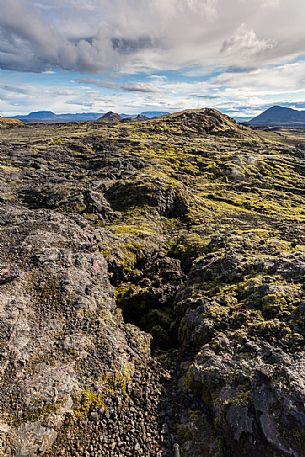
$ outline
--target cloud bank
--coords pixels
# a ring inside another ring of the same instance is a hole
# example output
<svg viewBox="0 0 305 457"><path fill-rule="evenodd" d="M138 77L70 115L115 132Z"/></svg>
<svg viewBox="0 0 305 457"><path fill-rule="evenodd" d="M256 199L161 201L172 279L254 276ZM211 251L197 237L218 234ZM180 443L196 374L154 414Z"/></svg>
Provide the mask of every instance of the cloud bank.
<svg viewBox="0 0 305 457"><path fill-rule="evenodd" d="M3 84L0 88L0 111L13 112L19 107L36 107L35 102L41 87L35 87L34 80L43 86L46 108L77 110L89 108L102 111L109 107L132 112L139 109L167 108L167 110L194 106L203 103L231 112L250 112L254 114L263 107L274 102L282 102L301 104L304 99L305 61L304 55L305 29L305 2L301 0L196 0L0 0L0 70ZM5 74L11 73L15 75L33 74L31 85L25 76L15 77L15 86ZM56 78L58 74L66 75L64 79ZM53 91L56 80L57 92Z"/></svg>
<svg viewBox="0 0 305 457"><path fill-rule="evenodd" d="M47 0L43 1L31 0L0 0L0 68L5 69L39 72L53 68L84 72L101 72L115 68L125 70L176 69L191 65L231 65L264 64L303 52L305 5L302 0L250 0L137 0Z"/></svg>

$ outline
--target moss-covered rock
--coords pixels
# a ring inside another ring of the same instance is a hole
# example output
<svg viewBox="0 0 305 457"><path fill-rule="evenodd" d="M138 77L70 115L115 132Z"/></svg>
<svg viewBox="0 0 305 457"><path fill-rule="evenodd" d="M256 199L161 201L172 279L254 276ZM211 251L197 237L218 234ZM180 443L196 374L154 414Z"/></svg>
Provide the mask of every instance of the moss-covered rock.
<svg viewBox="0 0 305 457"><path fill-rule="evenodd" d="M303 457L304 404L305 272L305 174L303 146L305 137L302 132L285 132L285 138L276 133L254 131L213 110L205 109L177 113L157 119L130 123L26 126L17 126L1 130L0 161L0 216L1 238L0 263L0 340L2 359L1 370L0 443L7 454L56 456L61 455L109 455L109 441L123 454L157 455L165 446L167 455L172 455L173 438L180 445L181 455L189 457L261 456L271 457L289 455ZM139 422L141 426L132 428L130 424ZM151 347L157 360L151 359Z"/></svg>

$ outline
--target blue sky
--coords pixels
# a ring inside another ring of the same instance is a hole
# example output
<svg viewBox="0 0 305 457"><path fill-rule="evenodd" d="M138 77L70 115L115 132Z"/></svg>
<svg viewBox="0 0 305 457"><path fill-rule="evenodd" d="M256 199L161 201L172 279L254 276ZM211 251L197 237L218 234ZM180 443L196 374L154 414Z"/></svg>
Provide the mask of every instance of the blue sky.
<svg viewBox="0 0 305 457"><path fill-rule="evenodd" d="M102 112L113 110L118 112L133 113L148 110L172 111L182 109L210 106L235 116L253 116L269 106L279 104L300 109L305 108L305 3L301 0L190 0L0 0L0 114L5 115L22 114L37 110L50 110L57 113L89 111Z"/></svg>

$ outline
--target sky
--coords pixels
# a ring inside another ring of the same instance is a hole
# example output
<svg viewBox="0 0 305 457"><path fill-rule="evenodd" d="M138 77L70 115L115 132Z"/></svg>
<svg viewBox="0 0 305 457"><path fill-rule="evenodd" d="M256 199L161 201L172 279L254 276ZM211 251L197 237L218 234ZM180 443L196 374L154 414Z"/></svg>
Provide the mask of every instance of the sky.
<svg viewBox="0 0 305 457"><path fill-rule="evenodd" d="M275 104L305 110L305 0L0 0L0 115L9 116L40 110L48 110L60 113L116 111L122 113L137 113L143 111L175 111L190 108L212 107L233 116L250 117Z"/></svg>

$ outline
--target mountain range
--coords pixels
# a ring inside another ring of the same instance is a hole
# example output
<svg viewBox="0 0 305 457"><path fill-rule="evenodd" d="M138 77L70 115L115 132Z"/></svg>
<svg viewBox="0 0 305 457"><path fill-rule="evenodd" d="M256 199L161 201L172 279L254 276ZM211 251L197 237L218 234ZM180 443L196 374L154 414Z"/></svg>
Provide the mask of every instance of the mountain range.
<svg viewBox="0 0 305 457"><path fill-rule="evenodd" d="M101 112L92 112L70 113L55 114L54 112L50 111L39 111L35 112L32 112L26 115L20 115L14 116L14 119L18 119L26 123L49 122L72 122L89 121L93 121L97 120L107 113ZM139 114L148 118L154 118L163 115L170 114L168 112L152 111L146 111ZM125 114L123 113L119 115L123 118L133 118L137 116L137 114Z"/></svg>
<svg viewBox="0 0 305 457"><path fill-rule="evenodd" d="M23 115L18 115L13 117L12 119L17 119L27 123L37 123L42 122L46 123L61 122L71 122L94 121L102 119L107 120L108 115L114 115L117 117L117 121L122 120L134 119L155 118L169 114L168 112L158 111L143 111L138 114L128 114L122 113L118 114L111 111L107 113L103 112L91 112L69 113L56 114L51 111L38 111ZM273 106L252 119L249 117L235 117L235 120L239 123L244 123L254 127L280 127L284 126L289 127L305 127L305 111L300 111L290 108L279 106Z"/></svg>
<svg viewBox="0 0 305 457"><path fill-rule="evenodd" d="M249 125L254 126L268 126L279 127L283 126L294 127L305 127L305 111L300 111L290 108L278 106L273 106L262 113L256 117L249 121Z"/></svg>

